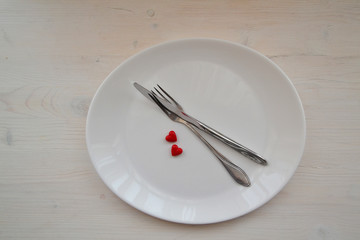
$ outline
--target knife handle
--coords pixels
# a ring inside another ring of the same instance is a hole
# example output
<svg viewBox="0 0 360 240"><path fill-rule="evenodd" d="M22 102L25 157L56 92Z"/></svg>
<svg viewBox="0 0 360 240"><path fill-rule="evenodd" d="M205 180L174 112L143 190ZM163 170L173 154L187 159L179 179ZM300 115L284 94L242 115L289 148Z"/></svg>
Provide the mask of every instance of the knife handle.
<svg viewBox="0 0 360 240"><path fill-rule="evenodd" d="M198 128L201 130L216 138L232 148L240 153L244 156L257 163L262 165L266 165L268 164L266 160L260 155L253 151L240 144L226 136L214 129L199 121L195 119L194 119L200 126L202 128Z"/></svg>

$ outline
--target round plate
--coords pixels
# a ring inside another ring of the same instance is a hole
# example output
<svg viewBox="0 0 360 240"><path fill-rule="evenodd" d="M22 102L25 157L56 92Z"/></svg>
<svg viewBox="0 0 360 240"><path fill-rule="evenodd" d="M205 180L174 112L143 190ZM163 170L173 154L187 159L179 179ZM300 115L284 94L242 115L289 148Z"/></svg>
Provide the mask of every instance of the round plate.
<svg viewBox="0 0 360 240"><path fill-rule="evenodd" d="M86 137L89 154L97 172L109 188L124 201L143 212L159 218L179 223L200 224L219 222L241 216L257 208L267 202L281 190L294 173L299 163L303 152L305 140L305 119L301 102L294 87L284 72L266 57L244 46L225 41L212 39L186 39L169 42L152 47L126 60L109 75L97 91L89 109L86 130ZM155 105L138 92L133 86L134 81L151 90L157 83L170 93L184 108L186 112L229 137L264 156L269 162L268 166L258 165L208 135L203 135L222 153L246 171L252 183L251 187L243 187L234 181L216 158L196 136L185 126L172 121ZM175 158L171 156L171 143L165 141L165 137L170 130L174 130L178 137L177 145L183 149L183 153Z"/></svg>

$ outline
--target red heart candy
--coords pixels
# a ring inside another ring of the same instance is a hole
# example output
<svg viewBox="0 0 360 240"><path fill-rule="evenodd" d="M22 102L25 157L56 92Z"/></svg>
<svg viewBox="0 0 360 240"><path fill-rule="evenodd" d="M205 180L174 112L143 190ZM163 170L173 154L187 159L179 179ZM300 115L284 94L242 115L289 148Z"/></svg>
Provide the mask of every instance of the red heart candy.
<svg viewBox="0 0 360 240"><path fill-rule="evenodd" d="M172 142L176 142L177 141L177 137L174 131L170 131L168 135L167 135L165 139L167 140L165 141Z"/></svg>
<svg viewBox="0 0 360 240"><path fill-rule="evenodd" d="M180 148L175 144L173 145L172 146L171 150L172 156L176 156L179 155L183 152L182 148Z"/></svg>

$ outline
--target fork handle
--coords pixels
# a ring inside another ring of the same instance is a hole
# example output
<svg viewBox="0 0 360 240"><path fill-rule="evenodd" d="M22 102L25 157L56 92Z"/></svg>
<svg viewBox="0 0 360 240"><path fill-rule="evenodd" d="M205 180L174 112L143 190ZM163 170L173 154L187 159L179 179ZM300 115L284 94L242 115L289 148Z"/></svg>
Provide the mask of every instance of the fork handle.
<svg viewBox="0 0 360 240"><path fill-rule="evenodd" d="M251 184L249 178L245 172L239 167L226 158L226 157L219 152L208 142L202 137L192 125L186 122L183 123L198 137L202 140L202 141L211 151L223 165L225 168L236 182L244 186L249 187Z"/></svg>
<svg viewBox="0 0 360 240"><path fill-rule="evenodd" d="M195 121L199 124L202 129L199 129L204 131L214 137L226 144L240 153L251 160L259 164L266 165L268 164L266 160L260 155L253 151L240 144L212 128L201 122L195 119Z"/></svg>

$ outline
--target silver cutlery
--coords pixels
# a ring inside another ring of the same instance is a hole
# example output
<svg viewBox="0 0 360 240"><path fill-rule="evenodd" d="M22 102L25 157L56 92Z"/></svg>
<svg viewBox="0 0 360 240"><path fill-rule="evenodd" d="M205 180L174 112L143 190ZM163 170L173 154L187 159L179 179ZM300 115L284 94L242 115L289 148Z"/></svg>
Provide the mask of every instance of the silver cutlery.
<svg viewBox="0 0 360 240"><path fill-rule="evenodd" d="M154 93L158 100L164 107L192 125L201 130L216 138L237 151L249 159L259 164L264 165L268 164L266 160L260 155L248 148L233 140L212 128L192 117L184 112L182 106L162 88L158 85L157 85L164 94L162 94L159 90L155 88L155 89L161 97L160 97L153 92L152 93L143 87L139 84L135 82L134 85L141 93L149 99L154 100L149 96ZM167 99L169 98L172 102ZM167 98L164 96L166 94Z"/></svg>
<svg viewBox="0 0 360 240"><path fill-rule="evenodd" d="M244 186L249 187L251 184L249 178L245 172L239 167L230 161L223 155L219 152L208 142L202 137L192 125L185 120L179 117L174 113L170 111L159 101L158 96L156 96L154 92L153 92L148 95L161 109L172 121L178 122L183 124L189 128L211 151L222 164L236 182Z"/></svg>

